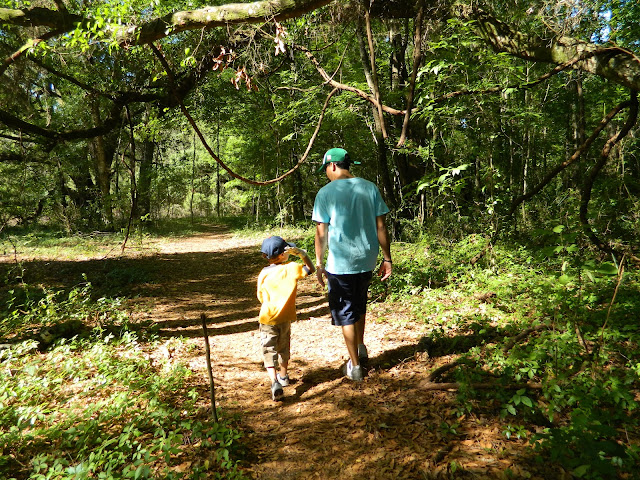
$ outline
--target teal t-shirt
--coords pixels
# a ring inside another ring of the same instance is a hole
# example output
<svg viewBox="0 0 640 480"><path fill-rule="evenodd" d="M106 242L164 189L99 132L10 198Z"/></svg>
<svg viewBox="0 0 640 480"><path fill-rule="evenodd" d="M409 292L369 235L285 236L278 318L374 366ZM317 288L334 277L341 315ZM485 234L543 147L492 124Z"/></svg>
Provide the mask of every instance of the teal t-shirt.
<svg viewBox="0 0 640 480"><path fill-rule="evenodd" d="M376 217L387 214L389 209L383 200L377 185L362 178L355 177L335 180L321 188L315 198L312 221L328 224L328 257L325 267L328 272L335 274L351 274L372 271L376 265L379 248L377 233Z"/></svg>

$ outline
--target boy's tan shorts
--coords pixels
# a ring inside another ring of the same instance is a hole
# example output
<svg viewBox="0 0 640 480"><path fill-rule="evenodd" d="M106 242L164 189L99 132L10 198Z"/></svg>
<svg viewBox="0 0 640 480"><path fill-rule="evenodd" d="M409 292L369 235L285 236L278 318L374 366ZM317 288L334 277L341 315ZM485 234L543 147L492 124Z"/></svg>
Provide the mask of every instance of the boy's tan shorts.
<svg viewBox="0 0 640 480"><path fill-rule="evenodd" d="M278 325L269 325L259 324L259 329L260 333L265 367L278 367L282 361L288 361L290 357L290 322L286 322Z"/></svg>

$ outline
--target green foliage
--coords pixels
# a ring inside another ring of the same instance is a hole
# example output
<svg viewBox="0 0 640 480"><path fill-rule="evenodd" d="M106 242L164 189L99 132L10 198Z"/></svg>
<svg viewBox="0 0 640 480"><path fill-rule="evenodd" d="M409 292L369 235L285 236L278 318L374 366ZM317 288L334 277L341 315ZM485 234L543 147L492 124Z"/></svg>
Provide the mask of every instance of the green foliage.
<svg viewBox="0 0 640 480"><path fill-rule="evenodd" d="M95 301L91 298L92 285L88 282L72 289L68 292L46 288L36 288L23 283L7 290L4 296L3 308L0 312L0 336L4 337L15 336L19 337L28 333L34 326L43 327L48 327L66 322L73 321L81 323L90 322L100 326L119 325L126 326L128 319L126 314L122 309L120 299L100 298Z"/></svg>
<svg viewBox="0 0 640 480"><path fill-rule="evenodd" d="M504 423L503 434L507 439L525 439L530 442L532 455L552 459L579 478L606 479L634 472L640 447L635 433L629 439L626 432L637 432L640 427L637 388L640 383L640 368L637 360L640 347L640 328L635 320L640 309L637 291L640 279L636 270L629 267L622 278L617 263L603 260L581 245L581 238L562 225L554 224L550 229L535 233L533 246L494 245L473 267L469 262L485 245L481 238L470 236L458 242L444 242L436 237L423 236L418 243L394 244L394 275L391 279L394 301L409 305L414 316L430 325L431 333L424 344L431 357L456 353L460 355L460 365L447 374L461 385L458 398L461 414L477 411L498 413ZM491 381L495 386L491 391L474 389L474 385ZM372 294L375 299L385 290L374 283ZM522 332L526 334L517 342L510 341Z"/></svg>
<svg viewBox="0 0 640 480"><path fill-rule="evenodd" d="M90 284L72 290L69 294L46 291L39 300L32 299L21 304L22 322L50 324L63 318L100 319L101 324L88 336L75 336L58 340L53 348L41 356L36 351L37 341L26 340L0 352L3 368L0 374L0 472L4 478L14 477L34 479L123 478L141 479L150 478L158 479L243 478L235 466L240 434L226 420L218 423L197 416L199 393L186 386L190 371L180 364L153 365L136 335L127 325L127 318L117 299L90 300ZM3 330L19 328L16 317L8 316L2 324ZM186 472L176 467L185 461L186 444L190 445L190 467ZM169 392L180 392L180 406L171 404ZM155 348L152 340L146 347Z"/></svg>
<svg viewBox="0 0 640 480"><path fill-rule="evenodd" d="M573 413L567 427L549 429L545 432L534 436L533 440L536 450L543 452L545 457L567 466L575 477L580 478L600 479L613 478L621 471L627 471L632 472L637 464L638 456L634 449L627 449L615 439L618 433L616 429L593 418L593 412L585 412L578 408Z"/></svg>

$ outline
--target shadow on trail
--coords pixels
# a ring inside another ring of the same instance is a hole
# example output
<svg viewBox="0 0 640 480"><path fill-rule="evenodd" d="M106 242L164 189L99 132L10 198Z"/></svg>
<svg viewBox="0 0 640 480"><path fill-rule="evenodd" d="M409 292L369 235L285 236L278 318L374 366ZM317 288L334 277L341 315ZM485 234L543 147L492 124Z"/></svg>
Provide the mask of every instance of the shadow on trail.
<svg viewBox="0 0 640 480"><path fill-rule="evenodd" d="M480 345L496 334L497 329L490 329L484 335L461 335L454 337L442 337L435 340L428 336L424 336L416 343L386 350L382 354L369 358L368 376L378 372L387 371L409 360L413 360L418 353L427 353L429 358L433 358L464 353L476 346ZM303 366L312 367L294 384L295 392L284 401L289 402L297 402L307 392L317 386L343 378L342 367L318 367L314 368L302 359L296 361ZM428 367L425 363L425 375Z"/></svg>
<svg viewBox="0 0 640 480"><path fill-rule="evenodd" d="M506 439L493 429L499 411L478 409L475 415L460 415L462 407L451 392L424 390L422 383L432 367L430 362L415 364L390 375L388 371L404 362L415 358L416 353L427 352L431 358L463 353L500 333L491 329L486 334L436 338L425 336L412 345L388 350L370 360L371 367L364 381L357 384L346 379L339 368L312 365L301 360L296 360L308 368L300 378L294 378L291 386L285 388L285 398L279 405L268 401L266 388L264 401L227 407L231 410L238 409L243 418L260 418L246 429L247 465L254 478L262 480L317 478L337 479L350 478L389 479L502 478L505 469L546 471L544 478L559 478L551 465L547 467L534 466L532 457L524 450L510 448L517 444L523 444L524 440ZM450 465L455 462L466 465L451 476ZM499 463L491 453L501 451Z"/></svg>
<svg viewBox="0 0 640 480"><path fill-rule="evenodd" d="M209 252L190 252L170 254L157 253L146 256L97 259L76 261L62 260L41 260L23 261L20 265L21 275L3 286L1 294L21 285L37 286L42 289L69 291L82 285L91 284L91 294L94 299L104 297L125 299L128 306L137 313L136 317L142 324L149 325L162 336L202 337L201 313L208 317L209 335L223 335L246 332L256 329L260 305L256 297L256 282L258 274L265 264L257 246L244 246ZM308 309L312 315L324 314L325 302L322 294L307 294L299 307ZM0 275L10 279L9 272L16 269L16 263L0 263ZM137 329L134 323L130 328Z"/></svg>
<svg viewBox="0 0 640 480"><path fill-rule="evenodd" d="M427 353L429 358L434 358L456 354L466 353L472 348L486 343L497 337L499 331L493 327L487 327L482 335L471 334L467 335L459 335L452 337L444 337L434 338L431 336L424 336L416 343L384 351L383 353L370 359L370 368L390 369L402 363L407 360L412 359L419 353Z"/></svg>

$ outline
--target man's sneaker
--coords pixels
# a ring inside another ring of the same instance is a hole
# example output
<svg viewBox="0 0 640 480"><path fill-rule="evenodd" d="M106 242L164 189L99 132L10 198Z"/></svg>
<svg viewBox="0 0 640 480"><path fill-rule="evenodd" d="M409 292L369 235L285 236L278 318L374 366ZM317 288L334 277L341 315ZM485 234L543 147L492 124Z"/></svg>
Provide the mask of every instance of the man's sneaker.
<svg viewBox="0 0 640 480"><path fill-rule="evenodd" d="M364 373L362 367L359 365L353 367L350 359L345 365L344 369L344 373L346 377L353 381L358 381L356 382L362 381L364 377Z"/></svg>
<svg viewBox="0 0 640 480"><path fill-rule="evenodd" d="M359 363L364 369L368 368L369 361L368 352L366 345L362 344L358 344L358 353Z"/></svg>
<svg viewBox="0 0 640 480"><path fill-rule="evenodd" d="M272 384L271 389L272 399L275 401L283 400L284 394L281 384L277 381Z"/></svg>

